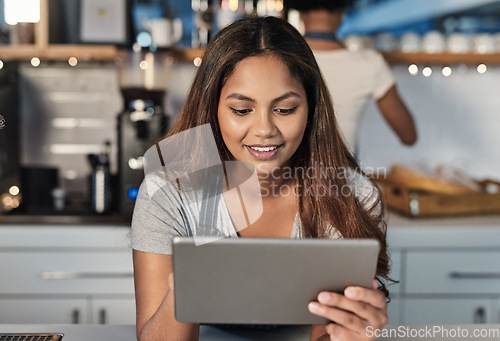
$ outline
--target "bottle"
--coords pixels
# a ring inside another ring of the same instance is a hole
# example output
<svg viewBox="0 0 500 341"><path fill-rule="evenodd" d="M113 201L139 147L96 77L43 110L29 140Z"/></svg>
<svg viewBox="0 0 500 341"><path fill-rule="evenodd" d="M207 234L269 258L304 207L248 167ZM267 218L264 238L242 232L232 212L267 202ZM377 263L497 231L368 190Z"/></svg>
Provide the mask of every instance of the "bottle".
<svg viewBox="0 0 500 341"><path fill-rule="evenodd" d="M110 210L112 201L111 180L109 165L109 151L110 141L105 141L105 150L98 155L92 154L87 155L92 166L91 183L91 207L92 211L99 214L108 213Z"/></svg>

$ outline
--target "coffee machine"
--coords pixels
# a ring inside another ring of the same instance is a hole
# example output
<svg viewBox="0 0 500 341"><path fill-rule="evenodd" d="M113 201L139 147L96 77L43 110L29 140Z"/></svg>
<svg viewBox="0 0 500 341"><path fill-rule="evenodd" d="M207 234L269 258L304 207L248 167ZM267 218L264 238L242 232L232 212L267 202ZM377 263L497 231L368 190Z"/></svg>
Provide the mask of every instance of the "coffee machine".
<svg viewBox="0 0 500 341"><path fill-rule="evenodd" d="M166 131L168 127L168 117L164 112L162 108L163 100L166 93L162 90L150 90L143 88L123 88L121 90L124 101L124 111L118 115L118 159L119 181L119 198L118 203L120 213L126 217L131 217L140 185L144 177L144 160L143 156L146 151L157 142Z"/></svg>

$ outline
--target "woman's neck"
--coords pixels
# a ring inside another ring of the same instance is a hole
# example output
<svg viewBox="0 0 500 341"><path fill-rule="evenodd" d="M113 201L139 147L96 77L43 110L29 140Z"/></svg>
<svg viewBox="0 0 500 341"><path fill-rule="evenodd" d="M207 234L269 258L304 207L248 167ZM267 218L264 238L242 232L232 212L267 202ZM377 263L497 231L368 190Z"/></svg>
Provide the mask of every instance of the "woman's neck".
<svg viewBox="0 0 500 341"><path fill-rule="evenodd" d="M315 37L308 38L306 33L313 32L331 33L334 36L341 23L343 12L341 11L336 11L332 12L325 10L311 10L306 12L301 12L301 18L304 24L306 36L306 40L312 50L330 50L343 49L345 48L340 42L329 39L313 38Z"/></svg>
<svg viewBox="0 0 500 341"><path fill-rule="evenodd" d="M332 12L325 10L311 10L306 12L301 12L300 16L304 24L305 32L330 32L335 33L339 27L342 21L343 11L336 11Z"/></svg>

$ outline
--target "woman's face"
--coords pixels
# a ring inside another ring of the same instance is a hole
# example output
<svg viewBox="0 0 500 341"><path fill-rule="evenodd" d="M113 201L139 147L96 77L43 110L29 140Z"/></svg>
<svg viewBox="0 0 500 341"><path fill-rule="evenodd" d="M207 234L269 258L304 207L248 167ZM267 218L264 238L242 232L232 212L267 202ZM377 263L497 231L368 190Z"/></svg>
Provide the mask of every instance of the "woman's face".
<svg viewBox="0 0 500 341"><path fill-rule="evenodd" d="M218 109L218 117L221 133L225 144L235 160L249 162L255 166L259 175L268 174L277 168L285 166L301 143L307 123L308 113L308 104L305 90L300 82L292 76L287 66L279 58L272 56L257 56L247 58L238 63L235 69L222 89Z"/></svg>

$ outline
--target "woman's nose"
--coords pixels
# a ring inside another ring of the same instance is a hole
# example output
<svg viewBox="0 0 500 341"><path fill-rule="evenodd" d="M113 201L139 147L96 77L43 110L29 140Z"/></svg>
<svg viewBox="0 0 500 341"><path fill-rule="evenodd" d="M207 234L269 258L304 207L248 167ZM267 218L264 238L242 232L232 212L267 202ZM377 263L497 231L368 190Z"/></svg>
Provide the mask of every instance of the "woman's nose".
<svg viewBox="0 0 500 341"><path fill-rule="evenodd" d="M252 130L255 136L262 137L270 137L275 135L277 131L277 128L273 120L272 113L264 112L266 111L262 111L255 115L252 124Z"/></svg>

